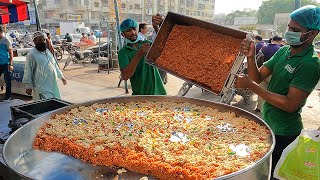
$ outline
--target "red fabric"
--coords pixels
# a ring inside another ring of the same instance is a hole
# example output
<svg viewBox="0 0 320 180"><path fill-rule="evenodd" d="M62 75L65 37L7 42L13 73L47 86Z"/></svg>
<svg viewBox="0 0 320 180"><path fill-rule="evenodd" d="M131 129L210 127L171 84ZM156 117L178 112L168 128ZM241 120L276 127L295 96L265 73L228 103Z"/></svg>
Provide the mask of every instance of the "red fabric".
<svg viewBox="0 0 320 180"><path fill-rule="evenodd" d="M12 0L12 2L9 2L9 0L0 0L0 7L3 11L8 12L11 14L9 15L2 15L1 10L0 13L0 24L4 24L9 23L23 21L29 19L29 17L27 3L20 0Z"/></svg>
<svg viewBox="0 0 320 180"><path fill-rule="evenodd" d="M11 0L0 0L1 3L14 4L15 5L24 4L26 3L20 0L12 0L12 2L9 1Z"/></svg>
<svg viewBox="0 0 320 180"><path fill-rule="evenodd" d="M16 6L18 17L18 21L23 21L29 19L28 16L28 10L27 5L26 3L22 3L24 4L16 5Z"/></svg>
<svg viewBox="0 0 320 180"><path fill-rule="evenodd" d="M5 15L1 15L0 18L2 18L2 24L6 24L9 23L9 14ZM0 6L0 8L6 12L8 12L8 7L2 6Z"/></svg>

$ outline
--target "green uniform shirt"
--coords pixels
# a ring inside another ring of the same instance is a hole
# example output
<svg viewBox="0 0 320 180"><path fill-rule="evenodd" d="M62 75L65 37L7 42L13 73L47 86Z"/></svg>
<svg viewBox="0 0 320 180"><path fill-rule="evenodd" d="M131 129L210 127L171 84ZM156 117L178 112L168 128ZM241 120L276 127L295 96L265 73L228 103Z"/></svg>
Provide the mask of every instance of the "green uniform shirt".
<svg viewBox="0 0 320 180"><path fill-rule="evenodd" d="M131 94L134 95L166 95L166 91L157 68L154 67L145 63L145 56L143 56L140 60L133 75L130 79L131 84L133 93ZM135 48L128 45L126 45L119 51L118 58L120 69L122 69L126 67L130 62L137 52L143 43L151 43L151 41L139 41L138 44L138 49Z"/></svg>
<svg viewBox="0 0 320 180"><path fill-rule="evenodd" d="M290 54L291 46L284 46L268 61L263 65L266 67L272 72L272 77L270 81L268 86L268 90L275 93L283 95L287 95L290 87L294 87L307 92L311 92L314 88L319 80L320 74L320 62L317 54L315 51L313 46L310 46L302 52L292 56ZM262 113L263 118L273 131L277 135L290 136L299 135L303 127L300 114L302 109L306 102L306 99L295 112L291 113L286 112L272 105L267 102L265 102L263 106Z"/></svg>

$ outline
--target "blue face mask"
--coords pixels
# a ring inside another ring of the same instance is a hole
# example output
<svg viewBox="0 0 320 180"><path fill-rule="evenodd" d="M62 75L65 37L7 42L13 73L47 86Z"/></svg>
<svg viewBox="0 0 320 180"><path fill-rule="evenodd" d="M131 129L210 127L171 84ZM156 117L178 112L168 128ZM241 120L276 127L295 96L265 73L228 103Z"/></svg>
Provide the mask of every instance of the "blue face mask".
<svg viewBox="0 0 320 180"><path fill-rule="evenodd" d="M135 41L131 41L131 40L126 38L124 39L125 43L129 44L133 44L137 43L140 39L140 36L137 36L137 39Z"/></svg>
<svg viewBox="0 0 320 180"><path fill-rule="evenodd" d="M304 41L302 41L300 40L301 36L302 35L312 32L310 31L305 33L297 32L290 31L286 31L285 35L284 35L288 45L300 45L307 41L309 38Z"/></svg>

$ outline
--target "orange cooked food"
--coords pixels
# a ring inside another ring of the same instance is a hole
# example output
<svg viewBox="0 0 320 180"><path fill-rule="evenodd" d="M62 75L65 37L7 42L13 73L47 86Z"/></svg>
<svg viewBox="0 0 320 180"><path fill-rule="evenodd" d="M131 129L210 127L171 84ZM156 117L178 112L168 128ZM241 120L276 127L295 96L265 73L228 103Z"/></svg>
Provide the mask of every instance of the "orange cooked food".
<svg viewBox="0 0 320 180"><path fill-rule="evenodd" d="M140 173L149 174L157 178L165 180L175 180L179 179L188 180L204 180L222 176L242 169L252 165L263 157L269 150L271 145L270 132L265 126L241 117L237 117L235 113L229 112L220 112L213 108L186 103L163 102L142 101L144 102L117 103L95 104L86 107L82 106L52 117L38 132L33 145L34 148L49 151L59 151L95 165L118 166Z"/></svg>
<svg viewBox="0 0 320 180"><path fill-rule="evenodd" d="M157 65L173 72L188 79L196 81L209 87L216 93L221 92L227 77L238 54L239 50L239 46L243 39L237 39L233 37L220 34L208 29L201 28L196 26L191 26L175 25L170 33L164 48L160 56L156 61Z"/></svg>

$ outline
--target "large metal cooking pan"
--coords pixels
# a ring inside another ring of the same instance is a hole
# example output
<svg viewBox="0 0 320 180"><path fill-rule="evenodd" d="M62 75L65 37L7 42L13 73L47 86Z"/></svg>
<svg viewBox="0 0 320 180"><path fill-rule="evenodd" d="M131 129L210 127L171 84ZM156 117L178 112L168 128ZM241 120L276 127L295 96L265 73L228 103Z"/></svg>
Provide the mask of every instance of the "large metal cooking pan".
<svg viewBox="0 0 320 180"><path fill-rule="evenodd" d="M195 26L211 30L217 33L229 36L236 39L242 39L246 38L247 33L243 31L212 23L198 19L183 15L171 12L168 13L162 24L160 29L155 40L152 45L146 57L146 61L147 63L165 71L179 78L189 82L214 94L219 95L226 92L228 88L230 88L234 80L235 75L240 68L245 57L245 56L239 53L235 60L233 61L233 65L229 72L229 74L225 80L224 87L218 92L213 91L210 87L206 85L195 80L188 79L187 77L180 75L175 72L168 69L164 67L158 66L156 62L159 57L164 49L166 43L170 33L175 25ZM215 51L215 49L210 49L210 51Z"/></svg>
<svg viewBox="0 0 320 180"><path fill-rule="evenodd" d="M128 97L121 97L105 99L69 106L49 113L35 119L14 132L6 142L3 149L3 154L5 162L10 169L24 178L29 179L43 179L47 180L52 179L100 179L104 178L111 179L116 175L115 169L104 167L95 167L89 164L86 164L70 156L53 152L45 152L32 149L32 144L38 130L43 124L49 120L52 115L63 113L73 108L81 106L88 106L95 103L107 103L114 102L121 103L143 101L160 101L183 102L187 102L194 104L215 108L223 112L227 111L234 112L239 116L247 118L260 124L260 125L267 126L270 131L270 139L272 139L272 146L267 154L261 159L253 165L239 171L218 178L216 179L248 180L246 179L255 180L268 179L270 173L271 157L275 142L274 135L268 126L258 117L248 112L233 106L196 99L180 97L158 96L132 96ZM144 176L143 175L131 172L128 172L121 176L120 179L138 179Z"/></svg>

